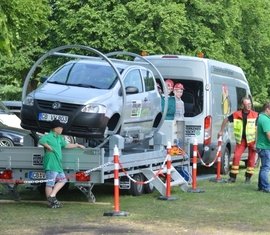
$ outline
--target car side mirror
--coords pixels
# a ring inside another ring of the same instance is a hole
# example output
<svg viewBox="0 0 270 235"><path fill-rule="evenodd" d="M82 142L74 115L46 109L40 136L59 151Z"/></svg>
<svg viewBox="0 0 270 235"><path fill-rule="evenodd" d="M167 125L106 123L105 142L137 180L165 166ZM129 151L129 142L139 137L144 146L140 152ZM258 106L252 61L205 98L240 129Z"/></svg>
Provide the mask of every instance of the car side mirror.
<svg viewBox="0 0 270 235"><path fill-rule="evenodd" d="M128 86L125 88L126 94L135 94L139 93L139 89L136 87L132 86ZM122 96L122 89L120 89L119 92L119 96Z"/></svg>

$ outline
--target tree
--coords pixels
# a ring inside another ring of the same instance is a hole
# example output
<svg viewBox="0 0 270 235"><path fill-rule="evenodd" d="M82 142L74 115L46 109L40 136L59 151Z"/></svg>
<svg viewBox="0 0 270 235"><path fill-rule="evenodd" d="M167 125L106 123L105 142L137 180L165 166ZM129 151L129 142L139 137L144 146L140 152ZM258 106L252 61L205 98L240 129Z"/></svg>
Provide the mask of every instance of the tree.
<svg viewBox="0 0 270 235"><path fill-rule="evenodd" d="M24 77L28 71L30 66L36 58L37 54L42 51L41 42L47 37L46 32L48 30L49 24L48 17L50 12L50 8L46 0L34 1L36 0L10 0L8 1L0 1L0 18L4 23L0 24L3 30L1 33L1 43L0 74L0 81L1 85L0 90L0 99L20 99L20 94Z"/></svg>
<svg viewBox="0 0 270 235"><path fill-rule="evenodd" d="M270 20L268 16L269 15L270 3L269 1L259 0L255 2L251 0L242 0L241 3L242 19L241 23L242 27L239 31L238 35L240 44L243 49L246 59L250 62L246 68L247 75L252 91L254 97L258 102L263 103L269 98L270 92L270 73L269 69L270 59Z"/></svg>
<svg viewBox="0 0 270 235"><path fill-rule="evenodd" d="M52 14L53 26L50 32L50 38L56 39L56 43L50 40L49 47L66 44L81 44L91 46L104 52L108 52L114 50L128 50L134 52L139 52L146 49L148 52L165 53L169 51L173 53L177 52L181 46L178 39L184 31L186 24L184 5L173 1L152 1L138 0L132 1L116 0L112 1L94 0L86 0L82 1L72 0L55 0L51 3L53 6L53 16Z"/></svg>

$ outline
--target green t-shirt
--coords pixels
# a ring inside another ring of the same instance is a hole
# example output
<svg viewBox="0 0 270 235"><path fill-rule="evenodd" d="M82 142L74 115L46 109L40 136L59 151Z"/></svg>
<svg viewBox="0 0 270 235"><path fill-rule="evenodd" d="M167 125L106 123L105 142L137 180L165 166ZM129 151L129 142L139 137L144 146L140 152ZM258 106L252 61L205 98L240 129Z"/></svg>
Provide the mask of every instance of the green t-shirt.
<svg viewBox="0 0 270 235"><path fill-rule="evenodd" d="M165 120L172 120L174 119L175 111L175 97L171 96L168 96L168 107L166 115ZM166 97L162 96L162 111L164 110L165 102L165 98Z"/></svg>
<svg viewBox="0 0 270 235"><path fill-rule="evenodd" d="M270 142L267 137L267 132L270 132L270 117L264 113L261 113L258 118L257 125L257 135L256 148L263 149L270 149Z"/></svg>
<svg viewBox="0 0 270 235"><path fill-rule="evenodd" d="M58 135L53 131L49 131L51 132L41 137L39 141L40 144L46 144L50 145L53 150L54 151L49 151L45 150L45 156L44 154L43 164L44 170L47 171L63 172L62 161L62 148L66 147L67 143L64 139L62 135Z"/></svg>

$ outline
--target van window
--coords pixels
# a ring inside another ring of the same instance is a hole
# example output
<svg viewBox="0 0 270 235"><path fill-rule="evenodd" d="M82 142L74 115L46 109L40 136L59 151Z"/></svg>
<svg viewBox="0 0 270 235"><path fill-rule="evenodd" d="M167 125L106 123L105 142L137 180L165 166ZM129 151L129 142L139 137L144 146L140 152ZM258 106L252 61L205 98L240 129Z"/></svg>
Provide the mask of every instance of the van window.
<svg viewBox="0 0 270 235"><path fill-rule="evenodd" d="M154 77L151 71L143 70L141 70L143 79L144 79L145 87L145 91L150 91L155 89Z"/></svg>
<svg viewBox="0 0 270 235"><path fill-rule="evenodd" d="M174 82L179 82L183 84L185 89L183 93L182 99L184 103L185 108L185 112L184 116L187 117L193 117L199 115L203 110L203 104L204 100L203 95L203 82L199 81L183 80Z"/></svg>
<svg viewBox="0 0 270 235"><path fill-rule="evenodd" d="M245 88L236 87L237 99L237 109L241 109L241 104L242 98L246 96L247 94L247 92Z"/></svg>
<svg viewBox="0 0 270 235"><path fill-rule="evenodd" d="M138 88L139 93L143 91L142 86L142 82L140 72L138 69L133 70L129 71L125 78L124 83L125 87L131 86L134 87Z"/></svg>

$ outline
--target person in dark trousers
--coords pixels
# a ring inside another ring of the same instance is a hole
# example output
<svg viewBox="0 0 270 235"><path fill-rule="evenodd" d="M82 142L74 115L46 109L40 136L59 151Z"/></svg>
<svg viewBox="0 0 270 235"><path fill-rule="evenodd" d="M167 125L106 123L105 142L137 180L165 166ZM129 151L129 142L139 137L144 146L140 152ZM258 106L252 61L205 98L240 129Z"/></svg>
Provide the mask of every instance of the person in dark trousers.
<svg viewBox="0 0 270 235"><path fill-rule="evenodd" d="M258 180L258 190L263 192L270 193L269 175L270 169L270 102L268 102L264 104L262 113L259 115L257 123L257 135L256 146L259 158L260 158L261 162L261 163Z"/></svg>
<svg viewBox="0 0 270 235"><path fill-rule="evenodd" d="M63 170L62 163L62 148L80 148L84 149L85 147L77 143L73 144L71 143L67 143L61 134L65 125L58 120L53 120L51 123L51 129L49 133L41 137L39 141L40 145L44 146L45 151L43 163L44 168L46 175L47 180L45 190L46 195L50 208L57 208L62 207L61 203L57 200L56 196L59 191L65 184L67 180Z"/></svg>
<svg viewBox="0 0 270 235"><path fill-rule="evenodd" d="M247 166L245 176L246 178L245 183L250 183L250 180L254 172L256 152L255 146L256 130L256 120L258 116L258 113L250 109L252 107L250 98L244 97L241 102L242 109L235 112L223 120L220 130L218 134L218 137L222 136L225 127L228 122L233 122L235 141L236 139L236 146L235 146L233 162L230 173L230 177L228 180L228 182L234 183L239 172L239 165L241 157L247 147L248 149L248 155Z"/></svg>

